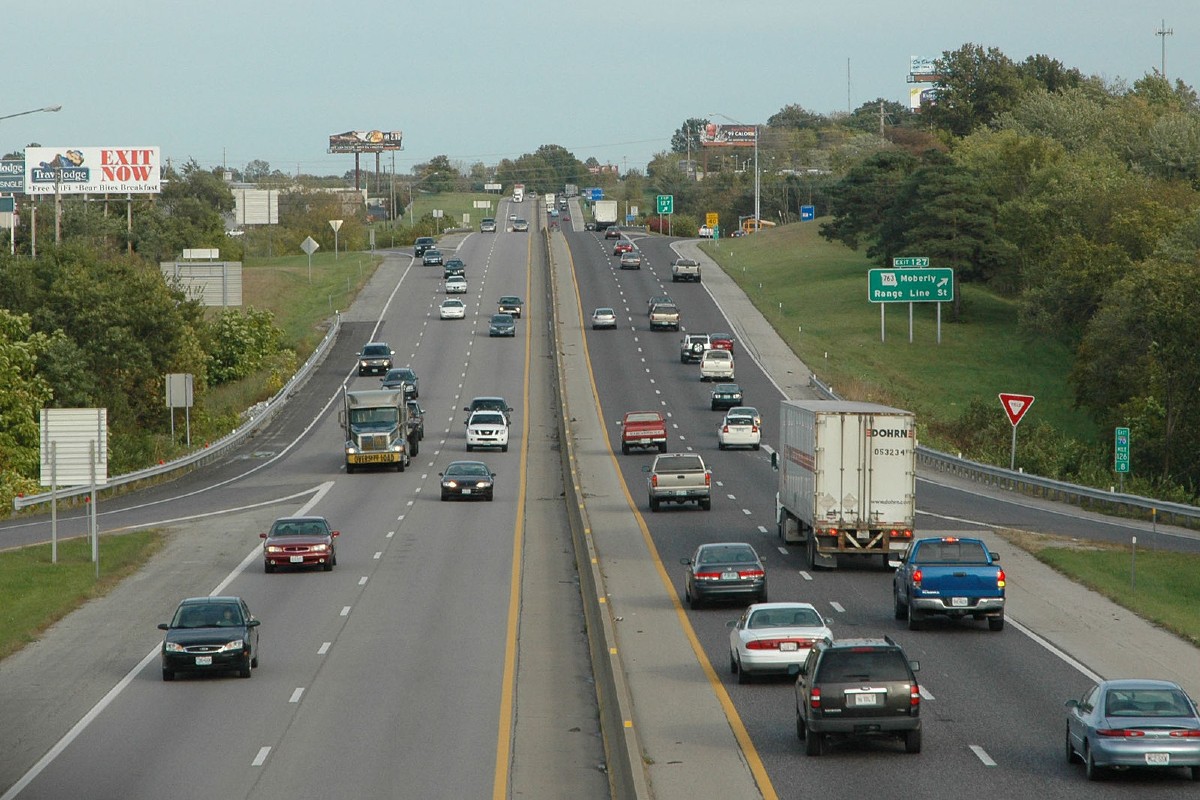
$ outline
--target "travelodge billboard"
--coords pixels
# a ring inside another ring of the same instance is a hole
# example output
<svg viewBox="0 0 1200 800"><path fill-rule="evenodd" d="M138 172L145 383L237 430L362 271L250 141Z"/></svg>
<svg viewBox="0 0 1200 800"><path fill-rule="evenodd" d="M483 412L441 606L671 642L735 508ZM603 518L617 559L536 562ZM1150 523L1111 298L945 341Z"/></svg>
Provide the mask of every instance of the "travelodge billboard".
<svg viewBox="0 0 1200 800"><path fill-rule="evenodd" d="M156 147L27 147L25 151L24 193L31 195L44 194L121 193L145 194L161 192L160 148Z"/></svg>

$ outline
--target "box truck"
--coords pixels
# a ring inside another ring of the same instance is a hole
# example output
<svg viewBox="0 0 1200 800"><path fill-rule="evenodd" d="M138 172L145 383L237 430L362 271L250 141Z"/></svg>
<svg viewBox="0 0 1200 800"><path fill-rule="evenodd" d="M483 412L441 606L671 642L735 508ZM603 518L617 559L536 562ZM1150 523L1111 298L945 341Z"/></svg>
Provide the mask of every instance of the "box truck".
<svg viewBox="0 0 1200 800"><path fill-rule="evenodd" d="M523 203L525 192L525 188L523 184L518 183L513 185L512 196L513 203Z"/></svg>
<svg viewBox="0 0 1200 800"><path fill-rule="evenodd" d="M809 567L837 567L839 557L877 560L884 568L899 560L912 542L915 512L916 440L913 413L873 403L836 401L783 401L780 412L780 449L771 459L779 472L777 503L778 535L784 542L803 545Z"/></svg>
<svg viewBox="0 0 1200 800"><path fill-rule="evenodd" d="M613 225L617 224L617 200L598 200L593 202L593 214L596 230L604 230Z"/></svg>

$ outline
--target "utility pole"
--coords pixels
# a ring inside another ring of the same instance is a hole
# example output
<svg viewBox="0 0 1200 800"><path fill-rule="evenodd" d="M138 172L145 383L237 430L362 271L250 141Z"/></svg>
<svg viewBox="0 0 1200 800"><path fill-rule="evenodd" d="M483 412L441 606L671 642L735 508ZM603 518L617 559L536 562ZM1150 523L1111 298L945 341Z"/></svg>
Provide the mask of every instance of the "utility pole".
<svg viewBox="0 0 1200 800"><path fill-rule="evenodd" d="M879 101L879 133L881 138L884 138L885 124L884 104L882 100Z"/></svg>
<svg viewBox="0 0 1200 800"><path fill-rule="evenodd" d="M1161 52L1160 73L1165 81L1167 77L1165 70L1165 46L1166 36L1173 35L1173 29L1169 29L1165 27L1165 18L1160 23L1160 29L1155 32L1161 39Z"/></svg>

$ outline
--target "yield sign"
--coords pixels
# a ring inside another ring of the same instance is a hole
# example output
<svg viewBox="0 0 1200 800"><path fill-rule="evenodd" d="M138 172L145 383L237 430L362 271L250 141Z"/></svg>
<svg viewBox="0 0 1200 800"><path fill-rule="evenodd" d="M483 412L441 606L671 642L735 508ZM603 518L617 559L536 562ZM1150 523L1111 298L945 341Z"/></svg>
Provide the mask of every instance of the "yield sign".
<svg viewBox="0 0 1200 800"><path fill-rule="evenodd" d="M1004 393L999 393L999 397L1005 412L1010 420L1012 426L1016 427L1030 407L1034 401L1035 397L1031 395Z"/></svg>

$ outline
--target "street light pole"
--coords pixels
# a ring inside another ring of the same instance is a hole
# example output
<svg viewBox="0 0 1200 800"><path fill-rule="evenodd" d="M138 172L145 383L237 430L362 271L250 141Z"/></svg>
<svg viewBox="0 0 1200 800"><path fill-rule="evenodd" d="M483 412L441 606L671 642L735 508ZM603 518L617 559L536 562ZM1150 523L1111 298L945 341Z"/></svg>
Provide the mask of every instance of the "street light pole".
<svg viewBox="0 0 1200 800"><path fill-rule="evenodd" d="M8 119L24 115L43 112L57 112L62 109L62 105L53 105L7 115L0 116L0 120Z"/></svg>
<svg viewBox="0 0 1200 800"><path fill-rule="evenodd" d="M755 231L761 230L761 198L759 163L759 126L755 123L754 128L754 207ZM710 112L710 116L719 116L739 125L745 124L719 112Z"/></svg>

